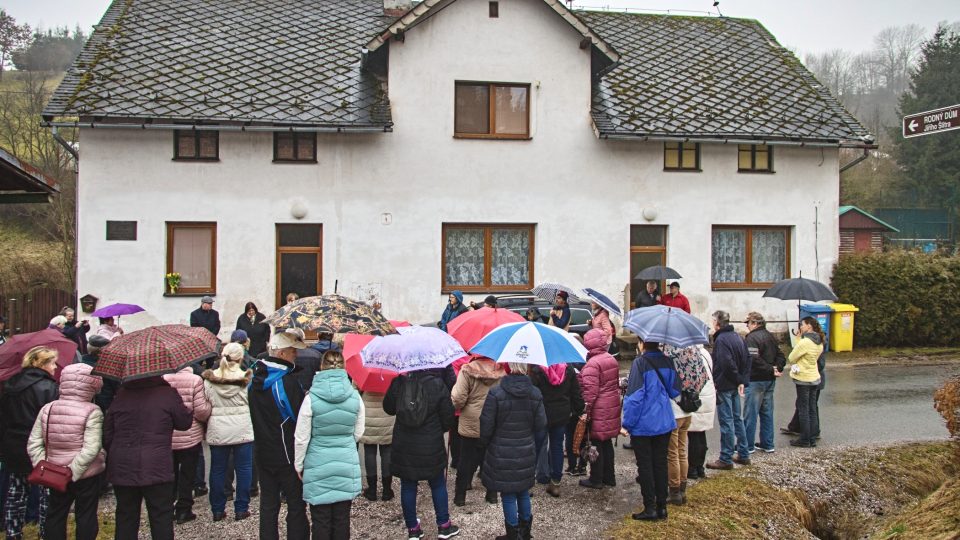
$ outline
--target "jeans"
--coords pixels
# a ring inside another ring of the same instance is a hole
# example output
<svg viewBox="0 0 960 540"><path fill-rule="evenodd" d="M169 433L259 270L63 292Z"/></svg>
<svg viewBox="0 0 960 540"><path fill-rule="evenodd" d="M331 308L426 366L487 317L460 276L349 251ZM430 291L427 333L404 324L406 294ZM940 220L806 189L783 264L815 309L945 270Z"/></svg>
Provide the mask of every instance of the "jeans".
<svg viewBox="0 0 960 540"><path fill-rule="evenodd" d="M449 522L448 499L445 471L441 471L437 477L428 481L430 488L438 526L442 526ZM406 527L414 530L418 525L417 513L416 509L418 481L401 478L401 504Z"/></svg>
<svg viewBox="0 0 960 540"><path fill-rule="evenodd" d="M640 483L643 502L645 509L656 505L661 506L665 505L668 494L667 454L670 436L670 432L655 436L638 436L630 437L636 459L638 474L637 479Z"/></svg>
<svg viewBox="0 0 960 540"><path fill-rule="evenodd" d="M507 493L502 493L501 497L505 523L512 527L518 527L520 520L528 522L532 519L532 512L529 489L521 492Z"/></svg>
<svg viewBox="0 0 960 540"><path fill-rule="evenodd" d="M821 384L813 394L812 400L813 404L812 406L815 413L816 420L815 427L813 434L814 439L820 438L820 427L818 401L823 389L823 384ZM798 411L795 410L794 415L788 425L788 430L798 433L801 433Z"/></svg>
<svg viewBox="0 0 960 540"><path fill-rule="evenodd" d="M740 397L737 390L717 391L717 413L721 434L721 448L719 460L725 463L731 463L735 450L739 455L740 459L749 459L749 453L744 426L741 413Z"/></svg>
<svg viewBox="0 0 960 540"><path fill-rule="evenodd" d="M550 453L549 448L547 444L544 444L537 448L536 473L536 482L542 484L548 484L550 481L550 461L549 457ZM543 440L547 440L547 432L543 430L542 434Z"/></svg>
<svg viewBox="0 0 960 540"><path fill-rule="evenodd" d="M171 482L147 486L114 486L114 492L116 500L115 531L115 539L133 539L138 537L142 503L146 503L152 540L174 540L174 490Z"/></svg>
<svg viewBox="0 0 960 540"><path fill-rule="evenodd" d="M796 411L798 416L799 426L800 442L813 444L816 436L819 431L819 423L816 400L816 394L818 390L816 385L810 385L796 384L797 395L796 402Z"/></svg>
<svg viewBox="0 0 960 540"><path fill-rule="evenodd" d="M261 464L260 489L260 503L259 540L279 540L278 525L281 491L286 497L287 510L286 525L286 540L308 540L310 531L306 511L306 504L303 499L302 490L302 484L292 464L279 467L266 467Z"/></svg>
<svg viewBox="0 0 960 540"><path fill-rule="evenodd" d="M687 434L692 418L688 416L683 418L676 418L677 428L670 433L670 438L668 448L668 471L669 487L674 488L679 488L683 482L686 482L688 470L688 459Z"/></svg>
<svg viewBox="0 0 960 540"><path fill-rule="evenodd" d="M253 442L234 445L210 445L211 465L209 482L210 488L209 495L212 513L216 514L225 513L226 499L224 488L228 459L231 453L234 455L234 461L237 483L234 501L234 510L236 514L248 511L250 498L249 494L252 477L252 456Z"/></svg>
<svg viewBox="0 0 960 540"><path fill-rule="evenodd" d="M567 427L565 423L554 427L548 427L549 447L549 452L550 478L554 483L558 483L562 480L564 459L564 439L566 435Z"/></svg>
<svg viewBox="0 0 960 540"><path fill-rule="evenodd" d="M185 515L191 513L194 502L193 493L198 460L202 455L202 445L198 444L192 447L173 451L175 494L176 499L175 510L176 515Z"/></svg>
<svg viewBox="0 0 960 540"><path fill-rule="evenodd" d="M752 381L745 391L743 417L748 450L754 450L757 431L757 421L759 415L759 448L767 450L774 449L774 392L776 380L770 381Z"/></svg>
<svg viewBox="0 0 960 540"><path fill-rule="evenodd" d="M79 480L68 484L67 491L63 493L54 490L50 490L49 503L46 524L46 540L67 540L67 523L71 505L74 506L76 519L75 536L76 540L96 540L99 529L99 524L97 511L103 477L103 475L98 475L93 477Z"/></svg>
<svg viewBox="0 0 960 540"><path fill-rule="evenodd" d="M312 524L312 540L350 540L350 516L352 501L348 500L330 504L318 505L310 505L310 512Z"/></svg>

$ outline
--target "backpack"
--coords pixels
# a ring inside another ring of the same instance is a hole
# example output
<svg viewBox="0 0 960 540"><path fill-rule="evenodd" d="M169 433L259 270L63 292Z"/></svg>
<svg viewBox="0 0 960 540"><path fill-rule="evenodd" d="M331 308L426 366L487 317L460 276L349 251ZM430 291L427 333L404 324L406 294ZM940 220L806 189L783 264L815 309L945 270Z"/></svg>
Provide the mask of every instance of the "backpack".
<svg viewBox="0 0 960 540"><path fill-rule="evenodd" d="M403 383L396 409L396 418L402 424L409 427L419 427L425 422L428 411L428 405L425 391L419 377L405 377Z"/></svg>

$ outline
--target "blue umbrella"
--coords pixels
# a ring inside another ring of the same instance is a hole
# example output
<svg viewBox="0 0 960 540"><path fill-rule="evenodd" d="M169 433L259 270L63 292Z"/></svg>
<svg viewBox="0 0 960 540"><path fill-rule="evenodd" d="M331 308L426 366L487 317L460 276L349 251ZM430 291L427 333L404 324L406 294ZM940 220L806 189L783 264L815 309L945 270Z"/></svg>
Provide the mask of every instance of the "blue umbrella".
<svg viewBox="0 0 960 540"><path fill-rule="evenodd" d="M543 366L565 363L585 363L587 351L572 335L561 329L535 322L516 322L504 324L496 328L479 341L469 352L493 359L498 362L509 362L531 364Z"/></svg>
<svg viewBox="0 0 960 540"><path fill-rule="evenodd" d="M622 317L622 312L619 306L608 297L605 295L591 288L585 288L583 291L586 297L608 311L609 313L617 315L618 317Z"/></svg>
<svg viewBox="0 0 960 540"><path fill-rule="evenodd" d="M624 326L632 331L645 341L659 342L681 347L687 347L698 344L709 344L709 330L706 324L681 309L660 305L635 309L627 313Z"/></svg>

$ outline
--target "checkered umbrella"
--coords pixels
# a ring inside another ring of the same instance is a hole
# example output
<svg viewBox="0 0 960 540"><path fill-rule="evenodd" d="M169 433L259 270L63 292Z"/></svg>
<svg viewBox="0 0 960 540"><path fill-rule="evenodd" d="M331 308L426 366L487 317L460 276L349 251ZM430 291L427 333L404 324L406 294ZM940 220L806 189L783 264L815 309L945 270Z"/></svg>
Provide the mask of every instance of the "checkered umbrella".
<svg viewBox="0 0 960 540"><path fill-rule="evenodd" d="M215 356L219 342L218 338L206 329L190 327L183 325L165 325L151 327L121 335L113 340L101 350L93 374L125 382L174 372L188 364Z"/></svg>
<svg viewBox="0 0 960 540"><path fill-rule="evenodd" d="M352 333L374 335L397 334L396 330L385 317L368 305L344 296L334 294L319 296L305 297L283 307L266 318L264 322L278 328L300 328L306 331L337 333Z"/></svg>
<svg viewBox="0 0 960 540"><path fill-rule="evenodd" d="M542 283L530 290L536 296L542 299L552 302L554 301L558 292L562 291L568 294L567 302L575 302L579 300L582 293L564 285L553 283Z"/></svg>

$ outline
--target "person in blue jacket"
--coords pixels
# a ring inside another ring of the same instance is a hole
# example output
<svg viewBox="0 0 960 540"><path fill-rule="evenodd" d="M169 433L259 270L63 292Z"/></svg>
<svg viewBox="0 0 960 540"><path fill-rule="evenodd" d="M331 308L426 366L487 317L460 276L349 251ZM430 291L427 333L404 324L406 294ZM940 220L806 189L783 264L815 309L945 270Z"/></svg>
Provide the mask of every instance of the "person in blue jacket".
<svg viewBox="0 0 960 540"><path fill-rule="evenodd" d="M724 311L717 311L712 315L714 328L713 365L713 375L717 396L717 415L721 436L720 442L721 446L720 455L716 461L706 464L706 468L718 470L731 470L735 463L742 465L751 465L748 446L753 442L747 440L742 414L741 398L745 396L745 388L750 385L751 361L745 342L734 330L728 313Z"/></svg>
<svg viewBox="0 0 960 540"><path fill-rule="evenodd" d="M468 310L468 308L464 305L462 292L458 290L454 290L449 296L448 303L437 325L439 329L447 332L447 325L454 319Z"/></svg>
<svg viewBox="0 0 960 540"><path fill-rule="evenodd" d="M668 478L667 452L671 432L677 427L671 401L680 395L681 384L671 359L662 353L659 342L642 342L642 353L634 360L628 379L626 394L623 404L623 427L631 436L631 444L635 454L638 472L637 481L640 485L644 508L642 512L631 514L634 520L654 520L667 518Z"/></svg>

